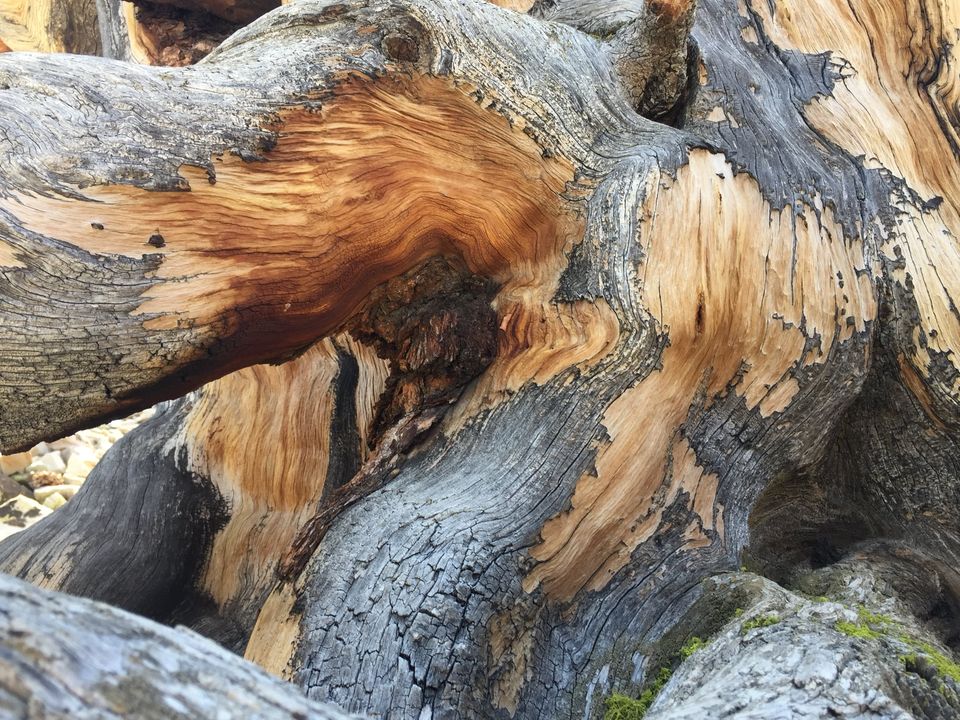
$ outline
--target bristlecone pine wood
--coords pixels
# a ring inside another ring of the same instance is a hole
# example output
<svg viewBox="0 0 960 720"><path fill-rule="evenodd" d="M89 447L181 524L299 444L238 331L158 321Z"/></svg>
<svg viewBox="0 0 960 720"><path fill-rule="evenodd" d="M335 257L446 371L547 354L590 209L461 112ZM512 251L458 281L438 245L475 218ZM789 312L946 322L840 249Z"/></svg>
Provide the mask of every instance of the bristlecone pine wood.
<svg viewBox="0 0 960 720"><path fill-rule="evenodd" d="M746 564L785 586L851 556L946 654L959 641L960 472L960 256L960 4L955 0L588 0L297 0L254 20L194 67L164 68L93 57L0 53L0 449L8 453L165 400L156 417L117 443L68 506L0 545L0 569L44 588L100 600L168 624L186 625L349 712L394 718L599 718L609 692L636 696L658 672L651 647L702 608L705 579ZM879 669L875 680L889 707L834 683L851 717L959 717L941 682L904 691ZM124 46L114 3L100 0L104 51ZM99 679L78 676L70 687L80 701L100 708ZM799 714L818 686L796 678L785 688ZM29 669L0 657L0 685L7 693ZM114 641L129 655L148 630L132 630ZM78 619L103 611L63 598ZM798 624L792 647L821 641ZM902 580L923 567L925 588ZM669 684L658 704L682 700ZM750 695L731 678L732 700ZM16 633L0 629L3 653Z"/></svg>
<svg viewBox="0 0 960 720"><path fill-rule="evenodd" d="M98 20L97 0L0 0L0 53L7 50L20 51L63 52L95 55L101 52L100 31Z"/></svg>

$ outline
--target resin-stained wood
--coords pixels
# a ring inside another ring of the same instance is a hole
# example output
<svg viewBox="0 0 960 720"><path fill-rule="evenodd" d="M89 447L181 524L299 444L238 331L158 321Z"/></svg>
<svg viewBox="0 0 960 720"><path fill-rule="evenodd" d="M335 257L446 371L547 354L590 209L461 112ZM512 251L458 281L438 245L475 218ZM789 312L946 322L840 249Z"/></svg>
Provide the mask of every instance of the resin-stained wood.
<svg viewBox="0 0 960 720"><path fill-rule="evenodd" d="M0 166L0 437L5 451L185 392L151 423L123 440L66 508L0 546L0 567L39 584L97 598L203 632L320 698L357 712L396 717L599 717L611 691L639 696L658 670L658 644L687 623L711 576L746 565L795 588L847 556L881 569L891 601L946 649L955 637L958 443L955 292L958 170L954 39L959 21L950 3L882 2L660 2L298 1L253 21L193 68L156 68L91 59L0 56L5 161ZM931 577L921 603L905 558L919 558Z"/></svg>

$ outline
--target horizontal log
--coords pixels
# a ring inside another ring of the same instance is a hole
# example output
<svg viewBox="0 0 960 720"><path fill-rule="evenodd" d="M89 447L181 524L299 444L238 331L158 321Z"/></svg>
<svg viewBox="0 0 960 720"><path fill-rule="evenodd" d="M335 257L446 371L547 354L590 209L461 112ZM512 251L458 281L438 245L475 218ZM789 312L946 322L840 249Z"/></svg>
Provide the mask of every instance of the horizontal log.
<svg viewBox="0 0 960 720"><path fill-rule="evenodd" d="M349 716L331 706L307 700L297 688L277 680L213 643L185 629L170 629L102 604L38 589L24 582L0 574L0 714L6 717L76 718L81 717L113 718L150 717L181 718L240 717L285 720L302 716L322 720L349 720Z"/></svg>
<svg viewBox="0 0 960 720"><path fill-rule="evenodd" d="M470 271L502 284L520 284L554 260L578 232L574 212L559 196L574 173L568 160L543 156L538 145L441 79L361 81L348 77L366 67L365 37L356 34L337 43L307 39L288 47L282 65L265 74L248 47L222 53L182 84L148 69L90 59L59 65L56 59L36 57L0 65L0 80L6 87L2 121L9 131L0 186L0 282L8 302L0 316L2 397L8 410L0 427L0 444L7 452L91 422L184 393L215 376L297 350L339 327L373 287L437 254L459 255ZM273 93L270 73L292 71L310 49L329 58L311 63L332 68L320 77L304 72L286 94ZM387 35L381 61L391 67L417 60ZM46 160L68 149L79 160L66 166ZM123 129L132 102L139 124L132 134ZM296 97L326 93L322 110ZM236 73L247 73L251 85L230 89ZM54 296L43 287L49 277L61 278ZM49 118L73 117L68 127ZM174 117L179 131L164 131ZM30 337L22 331L29 316Z"/></svg>

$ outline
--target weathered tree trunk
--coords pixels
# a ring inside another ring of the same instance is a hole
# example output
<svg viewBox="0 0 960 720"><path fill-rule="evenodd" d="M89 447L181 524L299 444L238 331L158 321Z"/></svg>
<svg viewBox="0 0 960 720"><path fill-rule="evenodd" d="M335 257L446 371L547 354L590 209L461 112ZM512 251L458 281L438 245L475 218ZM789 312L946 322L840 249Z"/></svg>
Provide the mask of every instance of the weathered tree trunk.
<svg viewBox="0 0 960 720"><path fill-rule="evenodd" d="M3 653L0 663L0 714L6 718L177 718L220 717L226 707L233 717L278 718L310 717L319 720L349 720L347 716L326 705L307 700L301 694L212 643L192 633L165 628L100 604L41 591L14 579L0 575L0 598L3 604L0 623Z"/></svg>
<svg viewBox="0 0 960 720"><path fill-rule="evenodd" d="M101 599L160 620L188 624L346 710L401 717L593 717L611 690L636 695L683 654L662 644L720 633L710 651L668 685L654 710L679 718L698 702L712 718L738 713L715 703L724 667L745 667L743 687L793 693L783 709L847 704L862 716L957 713L875 629L845 640L842 604L814 623L810 604L774 587L743 595L738 580L720 581L722 601L711 605L702 580L745 563L785 586L806 588L819 569L853 557L887 584L875 597L853 599L825 580L816 594L892 612L923 646L947 654L958 638L958 395L960 180L955 3L906 0L724 2L556 2L450 3L439 0L301 1L263 16L191 69L155 69L90 58L0 55L0 294L0 446L7 451L195 390L116 445L68 507L0 545L0 567L40 585ZM779 638L805 650L829 640L838 653L871 652L856 683L823 674L763 675L763 643L740 642L736 609L763 608L773 596L790 619ZM911 566L933 578L918 599Z"/></svg>

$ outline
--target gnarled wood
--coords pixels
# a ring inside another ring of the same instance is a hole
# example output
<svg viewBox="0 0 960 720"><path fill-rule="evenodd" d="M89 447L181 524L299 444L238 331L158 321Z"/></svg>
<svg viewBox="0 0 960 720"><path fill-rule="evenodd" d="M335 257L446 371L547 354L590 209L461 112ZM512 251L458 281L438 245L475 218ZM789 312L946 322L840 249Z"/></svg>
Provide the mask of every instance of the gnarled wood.
<svg viewBox="0 0 960 720"><path fill-rule="evenodd" d="M0 663L0 712L9 717L78 718L161 718L236 717L278 718L307 717L323 720L348 720L348 716L329 706L307 700L294 688L278 681L212 643L184 629L171 630L101 604L38 590L12 578L0 576L0 589L4 610L0 620L0 643L4 650Z"/></svg>
<svg viewBox="0 0 960 720"><path fill-rule="evenodd" d="M870 539L893 538L934 568L958 562L955 298L956 96L945 70L955 63L946 39L957 23L951 8L884 0L818 14L788 2L688 5L534 3L530 15L478 1L354 0L290 4L243 29L196 67L176 71L30 57L16 76L0 57L11 162L2 169L0 277L12 309L0 318L5 415L0 430L7 448L179 393L252 363L297 357L283 366L249 368L208 385L155 423L158 441L123 440L129 455L161 452L164 468L134 481L138 488L174 475L204 489L193 504L218 523L181 522L158 533L160 550L189 545L189 567L166 568L156 582L183 602L152 607L129 581L91 590L101 561L55 548L68 520L55 515L0 546L2 567L48 585L101 594L168 620L184 619L321 697L353 710L402 717L598 716L601 693L641 691L652 646L703 593L702 579L739 565L745 553L784 584ZM99 470L72 513L87 516L120 477ZM863 120L863 108L904 119L896 142ZM77 330L64 342L44 319L69 303ZM164 564L117 544L133 574ZM39 279L56 273L68 279L51 299L38 298ZM879 52L871 44L888 16L899 19ZM11 329L26 314L34 331L29 347ZM54 129L44 118L72 112L77 123ZM683 127L671 127L637 115L635 108ZM265 402L286 387L284 404Z"/></svg>

